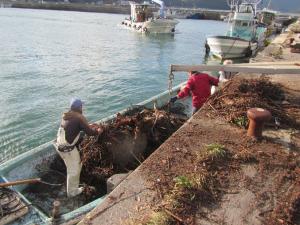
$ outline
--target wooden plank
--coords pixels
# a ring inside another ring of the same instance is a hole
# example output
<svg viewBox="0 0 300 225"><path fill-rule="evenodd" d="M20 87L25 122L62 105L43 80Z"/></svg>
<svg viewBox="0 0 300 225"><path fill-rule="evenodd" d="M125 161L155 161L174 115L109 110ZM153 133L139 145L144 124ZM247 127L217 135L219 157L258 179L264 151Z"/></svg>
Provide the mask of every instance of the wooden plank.
<svg viewBox="0 0 300 225"><path fill-rule="evenodd" d="M15 212L9 215L5 216L1 218L0 219L0 225L5 225L10 223L16 220L17 219L22 217L27 214L29 210L27 206L22 202L22 204L16 209L20 209Z"/></svg>
<svg viewBox="0 0 300 225"><path fill-rule="evenodd" d="M180 72L201 71L224 71L231 72L252 73L273 74L299 74L300 76L300 66L296 65L263 65L256 65L246 64L238 66L238 64L232 64L228 65L171 65L171 72Z"/></svg>
<svg viewBox="0 0 300 225"><path fill-rule="evenodd" d="M0 206L3 207L5 206L5 211L9 211L10 208L10 214L4 214L6 215L1 214L0 217L0 225L3 225L8 224L21 217L28 213L29 209L21 199L16 195L18 194L12 194L13 192L12 193L3 191L4 192L1 192L0 202Z"/></svg>
<svg viewBox="0 0 300 225"><path fill-rule="evenodd" d="M298 61L279 61L263 62L257 62L247 63L233 64L236 65L293 65L291 66L298 64L300 64L300 60Z"/></svg>
<svg viewBox="0 0 300 225"><path fill-rule="evenodd" d="M274 64L238 64L234 65L235 67L252 68L264 68L271 69L269 68L278 69L300 69L300 63L298 64L293 65L285 64L278 65Z"/></svg>

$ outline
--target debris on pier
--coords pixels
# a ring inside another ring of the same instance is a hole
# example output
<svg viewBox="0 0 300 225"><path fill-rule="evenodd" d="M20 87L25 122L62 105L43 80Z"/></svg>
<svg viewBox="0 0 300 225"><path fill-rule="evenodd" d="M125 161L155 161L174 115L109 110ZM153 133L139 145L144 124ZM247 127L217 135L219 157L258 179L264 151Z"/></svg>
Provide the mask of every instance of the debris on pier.
<svg viewBox="0 0 300 225"><path fill-rule="evenodd" d="M109 199L99 206L84 219L80 224L98 224L106 220L110 224L248 224L285 225L300 224L300 154L299 150L300 140L299 111L300 95L299 88L300 80L298 75L274 75L267 79L263 76L259 79L244 79L238 76L227 82L219 92L209 98L205 105L177 132L160 147L160 151L148 158L135 173L135 176L129 176L111 197L122 196L122 200L113 201ZM247 127L248 120L246 116L247 109L259 106L272 112L273 118L264 133L264 138L260 141L247 137L245 130L230 125L234 124L243 128ZM284 46L280 60L288 61L299 60L299 55L291 54L289 48ZM138 183L139 179L143 179L143 184L129 190L134 182ZM268 55L264 50L259 61L265 61ZM119 209L126 209L125 213L119 213ZM240 75L248 77L246 73ZM133 192L136 197L131 197Z"/></svg>
<svg viewBox="0 0 300 225"><path fill-rule="evenodd" d="M298 107L287 100L288 92L281 85L270 82L267 78L251 79L244 79L237 77L227 82L223 88L209 99L207 103L202 110L211 118L220 117L233 124L246 128L248 125L248 119L246 113L249 108L260 107L269 110L273 117L270 126L278 126L287 127L285 126L299 127L292 115L292 111Z"/></svg>
<svg viewBox="0 0 300 225"><path fill-rule="evenodd" d="M214 95L210 97L199 113L195 114L189 125L180 130L180 134L174 135L171 142L166 142L159 158L151 157L144 166L143 174L147 173L149 185L156 190L159 200L151 205L150 213L142 219L135 219L134 223L149 224L173 224L242 224L247 220L251 224L299 224L300 195L299 182L299 153L296 146L299 139L299 133L294 131L288 135L291 140L288 152L280 143L274 143L278 138L266 137L262 142L256 142L246 136L244 132L239 132L228 123L232 123L241 127L247 127L248 121L246 113L249 108L260 107L270 110L273 116L273 121L268 124L269 128L278 126L284 130L288 130L299 126L296 121L297 117L293 112L299 110L298 94L291 94L291 90L282 85L272 83L268 78L250 79L244 79L236 77L226 83L224 87Z"/></svg>

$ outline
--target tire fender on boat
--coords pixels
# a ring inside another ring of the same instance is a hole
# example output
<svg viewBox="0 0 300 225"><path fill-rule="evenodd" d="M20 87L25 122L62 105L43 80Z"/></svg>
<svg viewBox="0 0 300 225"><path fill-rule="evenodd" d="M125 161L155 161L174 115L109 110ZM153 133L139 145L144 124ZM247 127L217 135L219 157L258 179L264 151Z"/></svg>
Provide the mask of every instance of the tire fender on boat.
<svg viewBox="0 0 300 225"><path fill-rule="evenodd" d="M149 30L145 27L144 26L143 30L145 33Z"/></svg>
<svg viewBox="0 0 300 225"><path fill-rule="evenodd" d="M209 54L210 52L210 48L207 42L205 42L205 50L206 54Z"/></svg>
<svg viewBox="0 0 300 225"><path fill-rule="evenodd" d="M245 55L247 57L251 57L252 55L252 53L251 46L249 45L246 50Z"/></svg>

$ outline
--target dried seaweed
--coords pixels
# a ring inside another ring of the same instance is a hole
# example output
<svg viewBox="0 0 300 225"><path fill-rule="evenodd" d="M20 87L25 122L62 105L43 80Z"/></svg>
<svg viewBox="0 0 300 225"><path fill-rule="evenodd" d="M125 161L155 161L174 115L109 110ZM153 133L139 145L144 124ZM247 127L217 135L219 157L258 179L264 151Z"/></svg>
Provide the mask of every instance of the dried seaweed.
<svg viewBox="0 0 300 225"><path fill-rule="evenodd" d="M242 79L237 77L227 82L223 88L209 99L203 109L209 117L220 117L233 124L246 128L248 124L247 114L247 110L254 107L260 107L269 110L272 114L273 119L270 124L276 125L275 122L279 123L283 126L300 127L290 115L287 112L282 102L285 98L285 94L283 88L278 84L271 83L267 78L253 79Z"/></svg>

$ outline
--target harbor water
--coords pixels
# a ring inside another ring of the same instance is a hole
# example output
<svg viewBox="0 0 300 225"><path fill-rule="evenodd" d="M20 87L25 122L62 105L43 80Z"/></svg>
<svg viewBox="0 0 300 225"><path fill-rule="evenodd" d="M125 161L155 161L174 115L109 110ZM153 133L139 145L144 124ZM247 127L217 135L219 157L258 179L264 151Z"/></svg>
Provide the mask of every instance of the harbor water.
<svg viewBox="0 0 300 225"><path fill-rule="evenodd" d="M68 109L70 99L75 96L81 98L84 102L84 113L90 121L95 121L110 115L133 104L140 102L167 89L169 68L169 64L198 64L204 62L205 52L204 44L206 36L211 35L224 34L228 28L227 23L216 21L194 20L180 20L176 35L147 36L122 28L119 24L126 15L58 11L0 8L0 92L0 163L42 144L54 139L57 131L62 113ZM188 77L184 74L180 74L175 77L175 83L183 82Z"/></svg>

